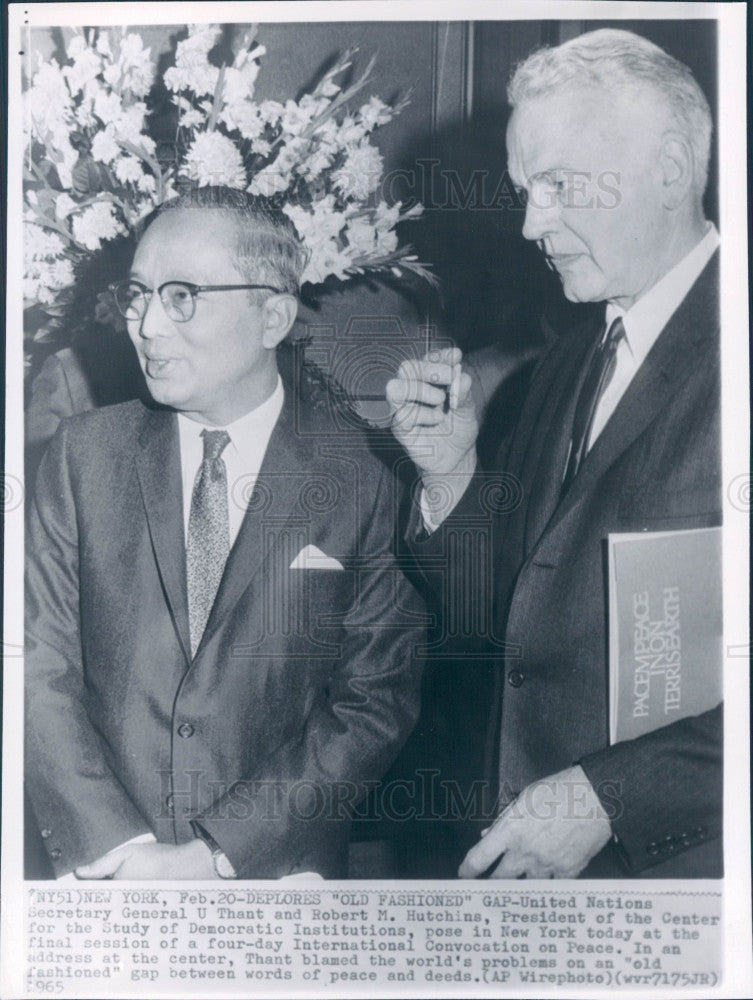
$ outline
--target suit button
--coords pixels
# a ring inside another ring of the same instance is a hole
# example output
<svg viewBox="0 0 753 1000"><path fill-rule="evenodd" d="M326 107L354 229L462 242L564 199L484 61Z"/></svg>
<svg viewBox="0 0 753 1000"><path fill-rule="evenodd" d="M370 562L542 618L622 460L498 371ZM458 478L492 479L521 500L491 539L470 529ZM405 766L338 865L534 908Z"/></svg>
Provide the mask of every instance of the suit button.
<svg viewBox="0 0 753 1000"><path fill-rule="evenodd" d="M515 688L519 688L524 682L524 676L522 672L518 670L511 670L508 674L508 683Z"/></svg>
<svg viewBox="0 0 753 1000"><path fill-rule="evenodd" d="M654 841L647 846L647 853L652 856L655 856L659 854L660 850L659 846Z"/></svg>
<svg viewBox="0 0 753 1000"><path fill-rule="evenodd" d="M178 729L178 734L181 738L186 739L190 738L194 733L194 727L188 723L183 723Z"/></svg>
<svg viewBox="0 0 753 1000"><path fill-rule="evenodd" d="M49 829L45 828L40 831L40 834L43 839L48 839L51 835L52 831Z"/></svg>
<svg viewBox="0 0 753 1000"><path fill-rule="evenodd" d="M700 826L694 830L694 834L698 839L704 839L707 835L707 830L704 826Z"/></svg>
<svg viewBox="0 0 753 1000"><path fill-rule="evenodd" d="M50 855L52 859L56 860L60 859L62 855L62 851L59 848L55 848L50 851Z"/></svg>

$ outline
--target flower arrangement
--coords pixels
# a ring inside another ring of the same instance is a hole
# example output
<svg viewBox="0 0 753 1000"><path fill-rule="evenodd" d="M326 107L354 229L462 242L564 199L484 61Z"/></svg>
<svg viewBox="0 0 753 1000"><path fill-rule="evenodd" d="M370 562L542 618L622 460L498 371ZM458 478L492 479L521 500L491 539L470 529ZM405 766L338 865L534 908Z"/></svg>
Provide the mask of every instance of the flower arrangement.
<svg viewBox="0 0 753 1000"><path fill-rule="evenodd" d="M254 102L254 88L266 47L257 43L255 26L244 35L231 64L215 66L209 58L221 35L220 25L194 25L176 46L175 63L162 76L178 126L167 157L150 132L149 96L156 81L156 63L139 35L123 29L75 31L68 42L66 63L39 60L26 95L27 151L25 162L25 300L43 308L50 319L36 336L46 338L71 299L77 270L109 241L128 234L157 205L186 185L226 185L270 197L288 214L311 254L302 280L316 286L331 277L344 281L363 273L403 275L408 271L432 282L434 277L407 247L399 245L395 226L422 213L420 204L407 210L380 197L383 161L371 138L406 106L405 99L390 107L375 96L353 108L353 100L368 82L375 61L349 86L342 82L353 63L355 51L346 52L320 79L313 91L296 100Z"/></svg>

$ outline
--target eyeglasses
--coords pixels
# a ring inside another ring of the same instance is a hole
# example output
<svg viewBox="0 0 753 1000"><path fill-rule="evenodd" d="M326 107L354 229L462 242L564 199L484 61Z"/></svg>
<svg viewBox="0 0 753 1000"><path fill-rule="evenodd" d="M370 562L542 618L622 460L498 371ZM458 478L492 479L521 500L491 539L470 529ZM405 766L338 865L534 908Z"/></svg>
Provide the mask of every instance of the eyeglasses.
<svg viewBox="0 0 753 1000"><path fill-rule="evenodd" d="M193 317L196 307L196 301L198 293L248 289L265 289L281 295L280 290L270 285L256 284L199 285L187 282L170 281L163 284L156 290L168 317L175 322L187 322ZM128 320L142 319L145 314L154 289L150 289L138 281L127 280L109 285L119 313Z"/></svg>

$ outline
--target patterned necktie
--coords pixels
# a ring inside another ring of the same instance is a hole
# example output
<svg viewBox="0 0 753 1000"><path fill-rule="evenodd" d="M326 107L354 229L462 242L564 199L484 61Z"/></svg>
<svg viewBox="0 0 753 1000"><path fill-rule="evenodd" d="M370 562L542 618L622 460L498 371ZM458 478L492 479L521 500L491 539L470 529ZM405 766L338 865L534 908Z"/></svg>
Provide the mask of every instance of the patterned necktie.
<svg viewBox="0 0 753 1000"><path fill-rule="evenodd" d="M620 340L626 335L622 318L617 317L612 323L603 339L592 356L591 361L578 398L574 417L570 451L562 487L561 496L566 492L579 470L588 451L588 444L595 415L599 403L607 387L613 378L616 366L616 353Z"/></svg>
<svg viewBox="0 0 753 1000"><path fill-rule="evenodd" d="M204 453L194 486L189 518L187 548L187 577L190 636L192 652L196 651L204 631L222 576L229 551L229 521L226 465L220 454L231 440L227 431L212 431L202 430Z"/></svg>

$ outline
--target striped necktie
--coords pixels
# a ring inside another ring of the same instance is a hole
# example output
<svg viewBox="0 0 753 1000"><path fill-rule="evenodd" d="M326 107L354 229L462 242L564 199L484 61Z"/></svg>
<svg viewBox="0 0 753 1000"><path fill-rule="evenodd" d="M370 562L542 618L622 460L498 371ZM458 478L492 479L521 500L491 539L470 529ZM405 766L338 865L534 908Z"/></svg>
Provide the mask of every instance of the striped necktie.
<svg viewBox="0 0 753 1000"><path fill-rule="evenodd" d="M198 471L193 491L189 519L187 545L187 575L189 620L191 647L194 655L201 640L222 576L229 551L229 521L226 465L220 454L231 440L227 431L209 431L205 429L202 433L204 450L202 463Z"/></svg>
<svg viewBox="0 0 753 1000"><path fill-rule="evenodd" d="M599 403L607 387L613 378L616 366L616 352L620 341L625 335L625 328L621 317L617 317L610 326L607 332L593 354L577 401L573 423L570 451L563 481L561 495L565 494L579 470L588 451L588 445L595 414Z"/></svg>

